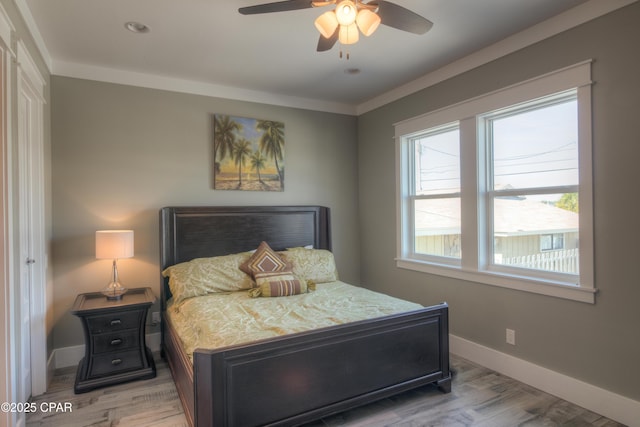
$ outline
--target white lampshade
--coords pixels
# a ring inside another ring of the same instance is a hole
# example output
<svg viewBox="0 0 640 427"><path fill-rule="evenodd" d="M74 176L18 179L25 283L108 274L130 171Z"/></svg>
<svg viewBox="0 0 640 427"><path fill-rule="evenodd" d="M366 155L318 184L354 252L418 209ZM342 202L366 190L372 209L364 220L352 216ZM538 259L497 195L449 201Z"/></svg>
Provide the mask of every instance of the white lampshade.
<svg viewBox="0 0 640 427"><path fill-rule="evenodd" d="M341 24L339 32L339 40L341 44L345 45L352 44L356 43L359 39L359 33L357 25L354 23L348 26L342 25Z"/></svg>
<svg viewBox="0 0 640 427"><path fill-rule="evenodd" d="M315 25L319 32L326 38L330 38L334 33L339 23L338 22L334 11L328 11L319 16L315 21Z"/></svg>
<svg viewBox="0 0 640 427"><path fill-rule="evenodd" d="M134 256L134 230L103 230L101 231L96 231L95 238L95 242L96 246L95 250L97 259L115 259L130 258Z"/></svg>
<svg viewBox="0 0 640 427"><path fill-rule="evenodd" d="M367 9L363 9L358 12L356 19L356 22L360 30L365 36L369 36L375 32L381 22L381 18L375 13Z"/></svg>
<svg viewBox="0 0 640 427"><path fill-rule="evenodd" d="M339 3L336 7L335 12L337 20L340 24L344 26L353 24L356 19L357 9L354 3L350 0L344 0Z"/></svg>
<svg viewBox="0 0 640 427"><path fill-rule="evenodd" d="M101 292L106 296L108 300L119 300L128 290L119 282L117 266L117 259L130 258L134 256L134 234L133 230L103 230L101 231L96 231L95 237L96 245L96 259L112 259L112 277L110 282Z"/></svg>

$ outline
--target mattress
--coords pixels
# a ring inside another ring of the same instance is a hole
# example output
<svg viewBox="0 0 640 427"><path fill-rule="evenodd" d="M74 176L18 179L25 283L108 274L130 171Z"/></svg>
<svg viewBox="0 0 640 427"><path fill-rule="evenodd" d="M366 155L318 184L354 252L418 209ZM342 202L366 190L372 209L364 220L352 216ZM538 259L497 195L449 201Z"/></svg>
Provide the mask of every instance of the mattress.
<svg viewBox="0 0 640 427"><path fill-rule="evenodd" d="M216 349L301 332L420 309L421 305L355 286L339 281L316 284L316 290L308 293L283 297L264 297L252 298L247 291L223 293L215 293L187 299L179 303L168 302L167 313L182 342L183 349L193 363L193 350L200 349Z"/></svg>

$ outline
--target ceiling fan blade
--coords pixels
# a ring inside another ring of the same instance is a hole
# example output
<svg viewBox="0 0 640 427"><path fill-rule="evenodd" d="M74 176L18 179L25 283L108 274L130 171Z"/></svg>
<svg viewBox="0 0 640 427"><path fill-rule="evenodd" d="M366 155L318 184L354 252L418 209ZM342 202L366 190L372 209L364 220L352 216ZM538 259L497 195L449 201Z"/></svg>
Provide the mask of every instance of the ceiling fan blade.
<svg viewBox="0 0 640 427"><path fill-rule="evenodd" d="M331 37L327 38L326 38L321 35L320 36L318 41L317 50L319 52L330 50L335 44L337 41L339 37L339 28L337 28Z"/></svg>
<svg viewBox="0 0 640 427"><path fill-rule="evenodd" d="M425 18L403 7L384 0L371 1L370 4L378 4L378 10L377 14L380 16L382 24L401 30L417 34L423 34L430 30L433 25L433 23Z"/></svg>
<svg viewBox="0 0 640 427"><path fill-rule="evenodd" d="M252 6L243 7L238 9L239 13L246 15L279 12L304 9L313 7L312 0L286 0L277 2L263 4Z"/></svg>

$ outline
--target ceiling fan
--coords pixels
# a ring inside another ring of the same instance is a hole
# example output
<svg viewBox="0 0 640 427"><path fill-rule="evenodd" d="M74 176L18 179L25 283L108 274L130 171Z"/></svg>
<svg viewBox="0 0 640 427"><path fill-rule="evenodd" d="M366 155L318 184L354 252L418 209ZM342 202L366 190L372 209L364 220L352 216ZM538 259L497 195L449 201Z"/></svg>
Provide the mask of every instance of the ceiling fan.
<svg viewBox="0 0 640 427"><path fill-rule="evenodd" d="M338 42L345 45L352 44L358 41L360 31L366 36L372 35L380 24L419 35L427 32L434 25L431 21L403 7L385 0L371 0L367 2L360 0L286 0L281 1L239 8L239 13L246 15L279 12L334 5L336 9L325 12L316 19L315 25L320 33L317 49L318 52L329 50Z"/></svg>

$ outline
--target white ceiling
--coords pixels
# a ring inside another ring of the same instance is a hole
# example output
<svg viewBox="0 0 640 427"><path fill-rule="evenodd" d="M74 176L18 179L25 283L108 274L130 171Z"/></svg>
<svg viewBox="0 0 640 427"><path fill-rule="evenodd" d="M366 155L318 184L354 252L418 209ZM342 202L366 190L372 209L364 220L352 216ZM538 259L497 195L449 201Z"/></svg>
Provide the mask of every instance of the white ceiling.
<svg viewBox="0 0 640 427"><path fill-rule="evenodd" d="M354 107L567 10L589 2L585 0L393 0L434 22L433 28L423 36L382 26L369 38L362 37L358 43L349 47L350 60L339 58L340 44L328 52L316 53L318 33L313 24L314 19L327 8L244 16L236 12L239 7L265 3L258 0L16 0L37 30L36 37L45 47L53 74L78 76L89 71L124 72L143 78L199 83L295 99L304 99ZM126 21L138 21L152 28L148 34L134 34L123 28ZM344 71L356 67L361 73L353 75Z"/></svg>

